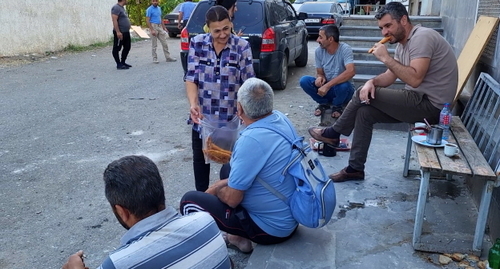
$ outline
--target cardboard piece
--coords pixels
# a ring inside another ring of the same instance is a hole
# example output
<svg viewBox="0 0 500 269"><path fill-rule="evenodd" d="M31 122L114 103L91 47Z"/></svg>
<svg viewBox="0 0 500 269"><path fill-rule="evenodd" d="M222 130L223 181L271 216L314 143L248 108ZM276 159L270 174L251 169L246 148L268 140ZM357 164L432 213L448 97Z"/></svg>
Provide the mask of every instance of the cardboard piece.
<svg viewBox="0 0 500 269"><path fill-rule="evenodd" d="M150 38L148 34L139 26L131 26L132 29L142 38Z"/></svg>
<svg viewBox="0 0 500 269"><path fill-rule="evenodd" d="M497 26L499 19L494 17L480 16L457 60L459 72L457 89L453 104L455 104L472 72L473 67L477 64L482 53Z"/></svg>

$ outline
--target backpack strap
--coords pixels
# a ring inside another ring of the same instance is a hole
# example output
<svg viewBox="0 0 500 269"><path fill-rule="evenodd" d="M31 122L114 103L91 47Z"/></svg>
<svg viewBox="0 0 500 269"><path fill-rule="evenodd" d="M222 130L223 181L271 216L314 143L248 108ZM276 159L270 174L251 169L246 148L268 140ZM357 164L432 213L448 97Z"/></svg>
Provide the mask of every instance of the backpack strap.
<svg viewBox="0 0 500 269"><path fill-rule="evenodd" d="M259 177L257 177L256 180L261 184L268 190L273 194L283 201L284 203L288 205L289 204L288 199L287 197L282 194L282 193L278 191L273 187L269 184Z"/></svg>
<svg viewBox="0 0 500 269"><path fill-rule="evenodd" d="M247 129L260 128L262 128L270 130L275 132L280 135L284 138L291 144L298 149L302 151L302 145L300 145L299 141L302 141L302 138L298 136L298 135L295 130L290 121L284 114L279 111L275 110L273 112L280 116L287 124L292 132L293 138L284 133L282 130L276 128L272 125L268 124L264 125L258 121L253 123L249 126L248 125Z"/></svg>
<svg viewBox="0 0 500 269"><path fill-rule="evenodd" d="M302 152L302 147L297 145L302 139L298 136L296 132L288 118L281 112L275 110L273 112L279 115L286 122L293 134L294 140L289 136L279 129L275 128L273 125L267 124L265 125L258 122L258 121L254 123L247 127L247 129L262 128L270 130L275 132L280 135L292 145L292 147L296 148ZM259 177L255 179L269 191L280 199L286 204L289 205L289 199L284 195L269 184Z"/></svg>

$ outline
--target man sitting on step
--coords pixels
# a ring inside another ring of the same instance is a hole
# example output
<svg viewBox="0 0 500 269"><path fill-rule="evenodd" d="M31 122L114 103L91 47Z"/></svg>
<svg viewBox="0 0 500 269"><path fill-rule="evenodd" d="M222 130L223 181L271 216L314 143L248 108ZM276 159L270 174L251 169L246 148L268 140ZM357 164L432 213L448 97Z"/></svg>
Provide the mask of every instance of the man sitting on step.
<svg viewBox="0 0 500 269"><path fill-rule="evenodd" d="M406 8L399 2L391 2L380 9L375 17L384 37L390 37L390 44L398 43L394 58L390 56L385 45L378 43L373 46L373 54L388 67L385 72L369 80L361 87L357 89L342 115L333 126L323 129L313 127L309 128L310 135L317 140L332 144L339 144L340 134L348 136L353 132L353 139L350 154L349 165L337 173L330 175L334 182L341 182L349 180L363 180L365 176L364 169L368 151L371 141L374 123L394 123L403 122L412 123L426 119L432 124L439 122L440 111L445 103L452 103L458 83L458 70L456 58L451 47L439 33L432 29L411 24ZM406 84L404 89L388 89L384 88L394 83L398 78Z"/></svg>
<svg viewBox="0 0 500 269"><path fill-rule="evenodd" d="M292 154L292 148L287 140L275 131L255 126L271 125L285 134L290 136L295 132L293 127L288 122L285 115L277 111L273 111L273 104L274 94L272 88L265 81L255 78L248 78L238 90L237 103L237 109L238 115L246 127L241 133L233 149L231 156L229 177L210 186L205 192L197 191L191 191L186 193L180 201L180 213L185 214L200 211L205 211L211 214L221 230L227 232L226 240L229 247L235 248L247 254L253 250L253 242L264 245L281 243L291 238L298 225L292 214L290 207L277 196L268 190L262 183L263 181L283 194L287 199L291 197L296 187L293 179L289 174L283 175L282 172L289 162Z"/></svg>
<svg viewBox="0 0 500 269"><path fill-rule="evenodd" d="M332 104L332 118L339 118L342 112L342 107L346 105L352 97L354 90L354 86L352 83L352 79L355 74L352 49L348 44L343 43L339 43L339 29L334 25L325 25L320 28L317 40L319 46L315 51L316 77L310 76L303 76L300 80L300 85L304 91L315 101L319 104L314 113L315 117L323 114L325 110L329 109Z"/></svg>

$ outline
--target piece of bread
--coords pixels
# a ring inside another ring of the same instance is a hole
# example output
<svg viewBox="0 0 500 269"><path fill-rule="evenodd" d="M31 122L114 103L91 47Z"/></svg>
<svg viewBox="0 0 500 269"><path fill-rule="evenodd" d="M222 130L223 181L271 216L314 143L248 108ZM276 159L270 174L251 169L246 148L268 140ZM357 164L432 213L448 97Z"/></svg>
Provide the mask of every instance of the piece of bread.
<svg viewBox="0 0 500 269"><path fill-rule="evenodd" d="M223 164L228 163L230 159L232 152L224 149L218 146L212 141L211 137L208 137L206 143L206 147L203 151L209 159L218 163Z"/></svg>
<svg viewBox="0 0 500 269"><path fill-rule="evenodd" d="M383 44L384 44L390 40L390 37L388 36L386 37L385 37L378 42L378 43ZM374 49L372 46L368 52L368 53L372 53Z"/></svg>

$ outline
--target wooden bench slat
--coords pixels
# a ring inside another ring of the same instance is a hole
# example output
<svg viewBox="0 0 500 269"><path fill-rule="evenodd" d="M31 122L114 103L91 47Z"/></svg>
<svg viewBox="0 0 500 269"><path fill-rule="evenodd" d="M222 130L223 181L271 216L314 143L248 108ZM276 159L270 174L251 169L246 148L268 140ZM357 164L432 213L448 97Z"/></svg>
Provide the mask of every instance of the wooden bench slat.
<svg viewBox="0 0 500 269"><path fill-rule="evenodd" d="M447 157L444 153L444 148L436 148L436 153L440 162L443 172L451 174L472 174L472 171L466 158L461 151L456 156L452 157ZM453 143L458 144L452 132L450 132L449 139L447 140L449 143Z"/></svg>
<svg viewBox="0 0 500 269"><path fill-rule="evenodd" d="M461 152L468 162L470 167L472 171L472 175L485 178L491 180L495 180L495 174L488 163L475 143L472 137L467 130L458 116L453 116L452 118L451 131L455 138L458 143Z"/></svg>
<svg viewBox="0 0 500 269"><path fill-rule="evenodd" d="M420 166L426 169L439 171L441 170L441 166L435 152L435 148L423 146L418 144L414 143L415 147L416 156Z"/></svg>

